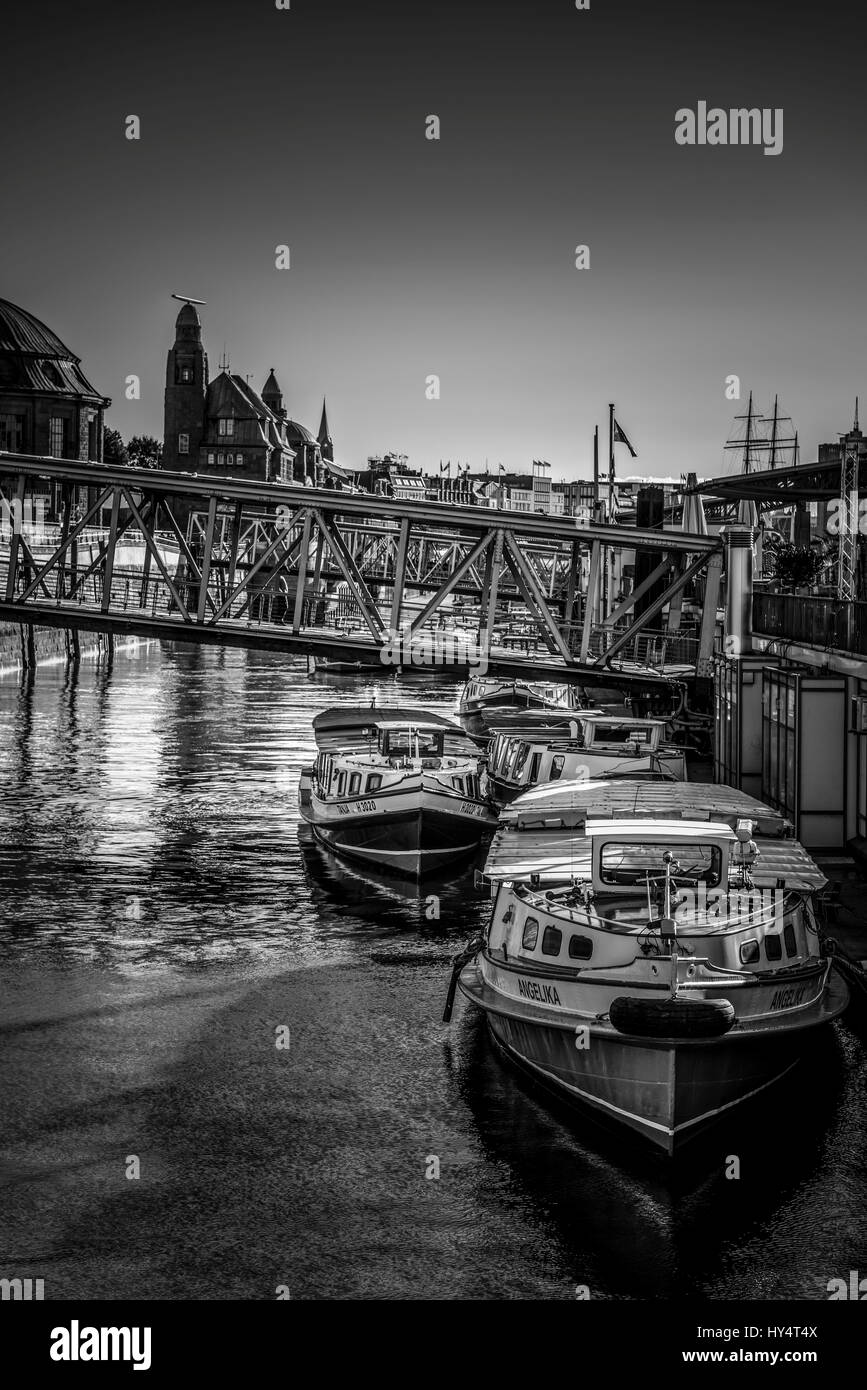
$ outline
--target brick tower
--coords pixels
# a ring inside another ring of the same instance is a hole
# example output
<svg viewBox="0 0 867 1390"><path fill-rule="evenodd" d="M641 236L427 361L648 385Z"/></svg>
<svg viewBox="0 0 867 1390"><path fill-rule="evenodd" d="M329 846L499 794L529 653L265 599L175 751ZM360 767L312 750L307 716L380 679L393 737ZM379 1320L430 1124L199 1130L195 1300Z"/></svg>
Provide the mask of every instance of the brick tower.
<svg viewBox="0 0 867 1390"><path fill-rule="evenodd" d="M202 329L197 309L190 303L185 303L180 310L176 322L176 338L167 358L164 423L163 469L197 471L200 445L205 433L205 405L208 382L208 361L202 342Z"/></svg>

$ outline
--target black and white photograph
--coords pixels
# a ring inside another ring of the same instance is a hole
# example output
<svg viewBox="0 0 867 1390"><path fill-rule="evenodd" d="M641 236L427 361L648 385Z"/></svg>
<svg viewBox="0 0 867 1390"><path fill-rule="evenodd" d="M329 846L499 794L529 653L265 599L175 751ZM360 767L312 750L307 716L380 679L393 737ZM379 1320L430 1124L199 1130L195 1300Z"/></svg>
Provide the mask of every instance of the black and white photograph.
<svg viewBox="0 0 867 1390"><path fill-rule="evenodd" d="M0 16L0 1304L29 1368L87 1376L92 1361L162 1377L204 1368L169 1339L208 1325L213 1362L224 1304L283 1304L254 1314L263 1338L305 1337L302 1303L572 1303L566 1337L599 1339L603 1367L792 1363L828 1373L854 1315L827 1305L867 1301L867 429L864 11L840 0L802 9L776 0L149 0L145 5L44 1ZM490 1323L487 1356L507 1348Z"/></svg>

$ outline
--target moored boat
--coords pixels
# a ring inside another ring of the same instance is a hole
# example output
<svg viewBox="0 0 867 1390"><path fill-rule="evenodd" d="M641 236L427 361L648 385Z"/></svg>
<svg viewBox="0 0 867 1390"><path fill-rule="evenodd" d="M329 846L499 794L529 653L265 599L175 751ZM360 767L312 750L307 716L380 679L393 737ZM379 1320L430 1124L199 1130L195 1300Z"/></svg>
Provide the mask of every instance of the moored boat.
<svg viewBox="0 0 867 1390"><path fill-rule="evenodd" d="M462 993L485 1011L491 1034L502 1052L539 1082L575 1104L635 1132L668 1154L743 1101L761 1092L795 1066L815 1032L845 1009L848 991L821 949L813 900L825 877L792 835L792 827L772 809L729 787L613 779L545 785L520 797L504 812L484 869L495 899L489 927L456 978Z"/></svg>
<svg viewBox="0 0 867 1390"><path fill-rule="evenodd" d="M377 866L417 877L469 856L493 830L498 816L488 796L484 761L460 727L441 717L410 709L361 709L354 707L328 710L312 721L318 752L314 766L302 770L299 788L299 810L322 843L338 853Z"/></svg>
<svg viewBox="0 0 867 1390"><path fill-rule="evenodd" d="M589 705L586 696L579 686L551 681L533 681L486 676L474 676L467 683L462 692L459 703L459 715L463 726L474 738L487 738L492 727L504 712L521 711L543 712L550 715L566 716Z"/></svg>
<svg viewBox="0 0 867 1390"><path fill-rule="evenodd" d="M684 750L665 741L666 726L663 720L633 718L596 712L576 712L566 733L544 730L537 734L497 732L488 747L488 769L494 796L501 802L508 802L532 787L550 782L607 776L650 777L671 781L684 781L687 777Z"/></svg>

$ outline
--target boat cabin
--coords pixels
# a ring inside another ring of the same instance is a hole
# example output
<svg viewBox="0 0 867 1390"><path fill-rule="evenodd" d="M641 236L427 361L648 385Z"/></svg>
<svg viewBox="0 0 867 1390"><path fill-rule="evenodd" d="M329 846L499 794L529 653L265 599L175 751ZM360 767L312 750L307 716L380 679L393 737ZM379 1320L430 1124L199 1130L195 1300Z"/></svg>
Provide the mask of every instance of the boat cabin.
<svg viewBox="0 0 867 1390"><path fill-rule="evenodd" d="M442 758L444 750L444 730L440 725L386 720L378 720L375 725L377 737L377 753L393 765L404 765L409 761L420 758L423 766Z"/></svg>
<svg viewBox="0 0 867 1390"><path fill-rule="evenodd" d="M682 751L664 745L665 723L660 720L577 714L570 722L568 738L552 738L550 731L540 731L539 735L499 733L493 739L489 755L490 774L508 787L523 789L543 783L593 776L608 770L617 772L620 762L637 762L638 766L630 766L628 775L633 777L644 772L681 781L685 774Z"/></svg>
<svg viewBox="0 0 867 1390"><path fill-rule="evenodd" d="M475 676L466 684L461 699L462 704L478 700L495 702L498 696L508 703L525 701L529 703L567 710L576 707L578 694L570 685L547 682L512 681L490 676Z"/></svg>
<svg viewBox="0 0 867 1390"><path fill-rule="evenodd" d="M505 959L535 960L541 965L599 969L626 965L638 955L666 954L661 925L665 904L666 855L671 855L669 904L680 955L705 957L715 966L728 970L757 972L788 969L816 951L815 918L809 903L808 885L799 873L789 886L782 877L768 879L767 868L759 873L764 858L753 837L755 823L749 819L726 822L632 818L589 819L562 831L571 841L569 859L570 883L543 892L536 874L521 875L522 881L500 879L490 931L488 948ZM787 851L779 842L764 849L768 857L785 859Z"/></svg>

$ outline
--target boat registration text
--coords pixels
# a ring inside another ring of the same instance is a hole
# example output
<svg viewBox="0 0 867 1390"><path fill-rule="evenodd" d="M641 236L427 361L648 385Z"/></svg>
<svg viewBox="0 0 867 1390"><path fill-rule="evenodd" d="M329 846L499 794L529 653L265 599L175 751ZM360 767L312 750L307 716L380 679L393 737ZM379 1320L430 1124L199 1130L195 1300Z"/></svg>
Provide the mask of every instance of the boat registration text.
<svg viewBox="0 0 867 1390"><path fill-rule="evenodd" d="M519 977L518 983L519 993L522 997L544 1003L560 1005L561 1001L555 986L547 984L542 984L536 981L529 981Z"/></svg>

